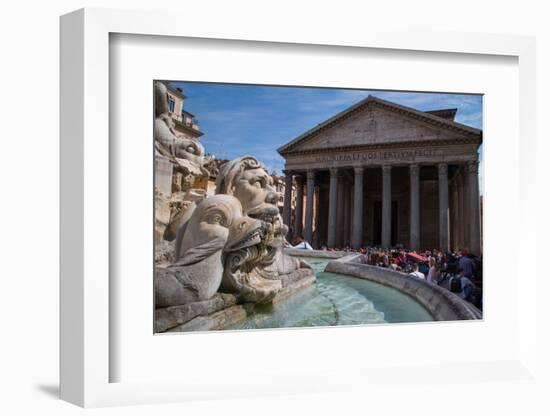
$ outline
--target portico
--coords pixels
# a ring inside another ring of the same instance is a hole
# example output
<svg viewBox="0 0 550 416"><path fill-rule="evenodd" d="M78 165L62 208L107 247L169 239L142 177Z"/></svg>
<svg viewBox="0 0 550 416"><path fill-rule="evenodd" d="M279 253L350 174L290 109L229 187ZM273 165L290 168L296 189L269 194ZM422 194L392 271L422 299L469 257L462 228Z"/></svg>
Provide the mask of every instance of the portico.
<svg viewBox="0 0 550 416"><path fill-rule="evenodd" d="M306 214L302 223L302 215L294 215L295 223L291 228L294 234L302 235L315 246L342 247L382 246L389 247L399 244L412 249L436 248L446 250L466 247L479 255L481 240L478 175L478 149L482 139L482 131L454 122L455 110L423 112L370 96L364 100L298 137L278 150L285 159L287 189L296 181L298 193L296 212L305 204Z"/></svg>

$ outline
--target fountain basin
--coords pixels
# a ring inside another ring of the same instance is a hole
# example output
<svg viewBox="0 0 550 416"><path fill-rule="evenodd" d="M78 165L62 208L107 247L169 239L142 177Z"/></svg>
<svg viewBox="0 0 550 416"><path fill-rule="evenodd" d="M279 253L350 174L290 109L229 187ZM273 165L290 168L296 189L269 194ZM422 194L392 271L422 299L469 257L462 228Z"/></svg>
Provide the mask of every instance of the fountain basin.
<svg viewBox="0 0 550 416"><path fill-rule="evenodd" d="M412 277L406 274L387 269L360 263L361 254L353 254L328 262L326 271L356 277L387 286L397 290L413 298L427 309L436 321L471 320L483 319L481 311L455 294L439 286L433 285L422 279Z"/></svg>
<svg viewBox="0 0 550 416"><path fill-rule="evenodd" d="M354 325L412 322L426 322L435 320L432 314L419 302L409 295L383 284L338 273L325 272L325 268L332 259L344 256L349 253L338 252L295 250L285 250L285 252L308 262L316 272L317 280L315 285L306 288L281 302L270 305L257 305L250 310L246 319L239 323L226 328L235 330L273 328Z"/></svg>

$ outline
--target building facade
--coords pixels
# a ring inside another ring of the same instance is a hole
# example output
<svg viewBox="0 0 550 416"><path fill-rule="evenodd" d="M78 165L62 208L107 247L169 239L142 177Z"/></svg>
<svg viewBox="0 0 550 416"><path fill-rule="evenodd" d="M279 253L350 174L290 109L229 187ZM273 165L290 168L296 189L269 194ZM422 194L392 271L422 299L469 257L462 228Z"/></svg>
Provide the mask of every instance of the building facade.
<svg viewBox="0 0 550 416"><path fill-rule="evenodd" d="M184 109L184 101L187 97L183 93L183 89L167 86L167 98L169 114L174 122L175 130L181 135L188 138L193 138L197 139L204 134L199 129L198 123L194 115Z"/></svg>
<svg viewBox="0 0 550 416"><path fill-rule="evenodd" d="M290 224L293 235L300 235L318 247L353 247L374 246L391 247L399 244L414 250L435 248L446 251L466 248L476 254L482 253L478 167L478 149L482 142L481 130L455 122L456 108L424 112L370 96L369 97L320 124L278 149L285 160L285 194L283 216L285 223ZM296 208L292 209L291 200L296 200ZM295 195L291 194L294 185Z"/></svg>

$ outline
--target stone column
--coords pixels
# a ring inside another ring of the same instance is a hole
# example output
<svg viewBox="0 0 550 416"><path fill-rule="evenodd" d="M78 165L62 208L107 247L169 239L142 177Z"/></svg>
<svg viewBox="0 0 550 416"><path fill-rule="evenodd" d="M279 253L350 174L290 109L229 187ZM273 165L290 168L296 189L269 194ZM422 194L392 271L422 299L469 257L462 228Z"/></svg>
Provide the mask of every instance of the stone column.
<svg viewBox="0 0 550 416"><path fill-rule="evenodd" d="M452 225L451 230L452 228L452 247L454 250L458 249L460 244L459 241L459 233L458 229L459 219L459 203L457 182L455 177L452 187L452 219L451 221Z"/></svg>
<svg viewBox="0 0 550 416"><path fill-rule="evenodd" d="M344 209L345 192L344 181L345 179L342 171L340 171L338 177L338 188L337 207L336 240L336 244L339 248L343 246L344 234L344 218L345 214Z"/></svg>
<svg viewBox="0 0 550 416"><path fill-rule="evenodd" d="M419 250L420 246L420 193L419 174L420 168L418 164L413 164L409 166L410 180L410 250Z"/></svg>
<svg viewBox="0 0 550 416"><path fill-rule="evenodd" d="M302 176L296 176L296 200L295 215L294 236L301 236L303 227L303 194L304 188L303 190L304 181Z"/></svg>
<svg viewBox="0 0 550 416"><path fill-rule="evenodd" d="M469 221L470 217L469 210L469 192L467 172L467 165L464 165L461 173L462 175L462 206L463 210L462 227L463 236L462 241L462 248L469 248L470 239L469 238L469 228L470 226Z"/></svg>
<svg viewBox="0 0 550 416"><path fill-rule="evenodd" d="M313 210L314 198L315 176L315 171L311 170L307 170L307 183L306 188L307 192L306 199L306 210L305 223L304 238L308 243L312 244L313 230Z"/></svg>
<svg viewBox="0 0 550 416"><path fill-rule="evenodd" d="M463 186L463 180L462 176L461 167L458 173L456 178L457 182L458 206L458 221L457 225L458 241L458 248L461 249L464 247L464 214L463 191L464 193Z"/></svg>
<svg viewBox="0 0 550 416"><path fill-rule="evenodd" d="M440 251L448 252L450 248L449 235L449 203L448 180L448 167L446 163L438 163L439 183L439 239Z"/></svg>
<svg viewBox="0 0 550 416"><path fill-rule="evenodd" d="M320 210L319 212L320 206L321 188L319 183L317 183L314 188L314 210L313 231L314 237L312 246L316 247L320 246L319 242L320 236Z"/></svg>
<svg viewBox="0 0 550 416"><path fill-rule="evenodd" d="M344 193L344 198L343 221L343 241L342 246L348 246L350 243L350 207L351 203L350 198L350 189L351 187L349 182L345 182L343 187Z"/></svg>
<svg viewBox="0 0 550 416"><path fill-rule="evenodd" d="M382 198L382 234L381 238L382 242L382 247L386 248L391 246L391 177L391 166L385 164L382 168L383 175L382 182L383 187Z"/></svg>
<svg viewBox="0 0 550 416"><path fill-rule="evenodd" d="M336 244L336 240L337 200L338 173L338 168L331 168L330 171L329 201L328 227L327 234L327 246L333 248Z"/></svg>
<svg viewBox="0 0 550 416"><path fill-rule="evenodd" d="M284 172L285 176L285 190L284 194L283 217L283 223L290 227L291 217L291 213L292 191L292 184L293 186L292 176L293 176L291 171L286 170L282 172Z"/></svg>
<svg viewBox="0 0 550 416"><path fill-rule="evenodd" d="M354 170L355 174L354 195L354 209L353 226L351 244L353 248L360 248L363 243L363 200L364 178L364 168L360 167L356 167Z"/></svg>
<svg viewBox="0 0 550 416"><path fill-rule="evenodd" d="M468 163L469 211L469 216L468 221L470 225L469 229L470 245L470 251L474 254L479 255L481 251L480 241L481 243L480 218L480 203L479 190L478 167L478 160Z"/></svg>

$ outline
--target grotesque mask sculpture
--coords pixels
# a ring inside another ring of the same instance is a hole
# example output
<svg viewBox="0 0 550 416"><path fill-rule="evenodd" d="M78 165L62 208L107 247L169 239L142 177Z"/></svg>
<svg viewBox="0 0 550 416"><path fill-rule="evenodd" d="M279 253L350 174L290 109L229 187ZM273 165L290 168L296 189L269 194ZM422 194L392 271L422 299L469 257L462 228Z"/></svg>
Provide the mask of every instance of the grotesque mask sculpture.
<svg viewBox="0 0 550 416"><path fill-rule="evenodd" d="M246 156L227 162L221 167L217 177L216 186L216 193L233 195L241 202L244 214L254 218L256 218L273 225L274 239L272 243L274 247L282 245L284 236L288 230L281 221L277 204L281 196L273 186L273 180L267 171L266 167L255 158L251 156Z"/></svg>
<svg viewBox="0 0 550 416"><path fill-rule="evenodd" d="M241 205L237 199L228 195L216 195L200 202L186 225L186 229L181 245L182 256L173 264L165 268L157 268L155 275L155 284L156 304L157 308L184 304L209 299L217 292L220 286L224 270L225 256L235 252L242 253L252 246L260 245L270 236L270 227L258 220L243 216Z"/></svg>
<svg viewBox="0 0 550 416"><path fill-rule="evenodd" d="M282 253L282 247L285 235L288 229L282 222L277 205L280 195L274 188L272 179L265 167L256 158L248 156L229 161L221 167L216 181L216 193L233 195L241 202L244 214L261 221L271 228L272 237L261 244L239 253L235 252L228 258L221 289L234 293L239 293L246 301L261 303L270 302L278 292L289 283L314 274L308 265Z"/></svg>

